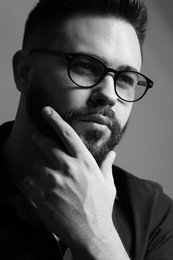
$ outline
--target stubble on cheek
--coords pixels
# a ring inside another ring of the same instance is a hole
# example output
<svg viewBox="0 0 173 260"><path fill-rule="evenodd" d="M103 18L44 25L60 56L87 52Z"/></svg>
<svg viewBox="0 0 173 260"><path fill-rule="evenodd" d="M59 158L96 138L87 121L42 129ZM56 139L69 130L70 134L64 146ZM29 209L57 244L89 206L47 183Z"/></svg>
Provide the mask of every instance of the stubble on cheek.
<svg viewBox="0 0 173 260"><path fill-rule="evenodd" d="M118 144L122 137L127 127L127 122L123 129L121 129L120 123L110 108L98 107L92 107L92 105L82 108L78 110L64 113L62 108L59 107L57 103L55 104L52 103L52 97L50 93L45 93L45 86L39 83L37 83L42 81L37 79L32 81L26 100L26 109L29 116L32 122L38 129L42 134L51 138L61 145L64 150L67 150L63 143L53 129L44 119L41 114L41 111L44 106L52 106L63 118L68 123L72 126L88 149L99 164L103 161L107 153L111 150ZM80 127L80 123L75 119L92 114L102 114L105 116L109 117L112 122L112 128L107 130L109 132L100 131L87 128Z"/></svg>

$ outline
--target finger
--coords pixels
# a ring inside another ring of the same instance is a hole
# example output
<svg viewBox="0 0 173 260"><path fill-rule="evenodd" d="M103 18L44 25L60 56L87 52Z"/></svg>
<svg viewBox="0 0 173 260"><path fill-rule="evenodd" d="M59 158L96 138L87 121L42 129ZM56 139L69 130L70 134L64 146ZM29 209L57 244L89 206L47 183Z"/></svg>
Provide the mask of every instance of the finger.
<svg viewBox="0 0 173 260"><path fill-rule="evenodd" d="M71 156L75 156L80 155L85 153L89 154L89 152L84 144L80 138L71 126L65 121L62 118L53 108L49 107L45 107L42 111L42 114L47 121L53 128L60 138L64 144L68 151Z"/></svg>
<svg viewBox="0 0 173 260"><path fill-rule="evenodd" d="M41 199L43 191L42 191L41 187L36 180L29 176L25 177L25 178L23 182L23 186L26 193L31 201L32 204L36 207L38 207L39 203L39 202Z"/></svg>
<svg viewBox="0 0 173 260"><path fill-rule="evenodd" d="M109 152L107 156L103 162L100 168L106 181L106 182L111 183L115 182L113 181L112 168L116 155L117 154L113 151L112 151L110 152Z"/></svg>
<svg viewBox="0 0 173 260"><path fill-rule="evenodd" d="M44 161L42 160L38 160L34 165L34 171L39 180L39 181L41 185L44 190L49 190L54 188L58 186L62 181L61 182L62 177L62 173L56 170L56 171L50 168L48 164Z"/></svg>
<svg viewBox="0 0 173 260"><path fill-rule="evenodd" d="M45 206L47 206L46 208L48 208L49 204L49 200L52 201L52 198L56 197L51 194L51 193L47 195L45 191L41 188L41 186L36 180L29 176L28 176L24 179L23 184L24 190L25 190L32 204L33 204L37 211L37 213L41 218L44 222L44 218L46 211L45 213Z"/></svg>
<svg viewBox="0 0 173 260"><path fill-rule="evenodd" d="M32 142L34 142L39 148L49 161L51 165L53 163L56 168L57 168L61 167L64 163L64 162L69 160L69 155L68 155L62 150L61 146L58 145L55 141L50 138L41 135L37 135L36 134L32 135Z"/></svg>

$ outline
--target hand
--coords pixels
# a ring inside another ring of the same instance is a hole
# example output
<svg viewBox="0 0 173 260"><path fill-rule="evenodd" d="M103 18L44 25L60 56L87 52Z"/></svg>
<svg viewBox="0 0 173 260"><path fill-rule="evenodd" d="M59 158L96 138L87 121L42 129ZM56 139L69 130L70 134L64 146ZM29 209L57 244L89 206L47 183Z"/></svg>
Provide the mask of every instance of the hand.
<svg viewBox="0 0 173 260"><path fill-rule="evenodd" d="M114 151L110 152L100 168L86 147L72 127L68 124L51 108L43 108L43 115L48 122L53 128L64 144L67 150L66 152L52 139L42 136L36 136L32 139L42 152L44 156L44 160L38 161L34 166L35 177L26 177L24 181L24 186L27 193L36 206L39 215L46 225L49 231L55 234L66 243L69 247L74 248L78 247L79 245L84 246L96 236L99 240L113 226L112 221L112 213L114 201L116 194L116 190L112 175L112 166L115 156Z"/></svg>

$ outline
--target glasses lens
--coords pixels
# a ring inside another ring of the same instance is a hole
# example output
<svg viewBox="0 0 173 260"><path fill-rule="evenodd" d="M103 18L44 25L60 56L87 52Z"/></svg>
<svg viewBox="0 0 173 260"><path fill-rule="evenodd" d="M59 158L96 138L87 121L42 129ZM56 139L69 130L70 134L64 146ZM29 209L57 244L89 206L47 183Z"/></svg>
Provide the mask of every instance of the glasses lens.
<svg viewBox="0 0 173 260"><path fill-rule="evenodd" d="M97 84L103 76L104 72L104 67L102 63L98 60L96 58L85 55L81 55L74 58L71 63L70 66L69 72L71 80L78 85L82 87L91 87Z"/></svg>
<svg viewBox="0 0 173 260"><path fill-rule="evenodd" d="M116 90L119 97L126 101L128 101L132 102L137 100L141 98L145 93L147 89L147 82L144 76L136 72L131 71L133 72L123 71L125 72L121 72L118 77L116 83Z"/></svg>

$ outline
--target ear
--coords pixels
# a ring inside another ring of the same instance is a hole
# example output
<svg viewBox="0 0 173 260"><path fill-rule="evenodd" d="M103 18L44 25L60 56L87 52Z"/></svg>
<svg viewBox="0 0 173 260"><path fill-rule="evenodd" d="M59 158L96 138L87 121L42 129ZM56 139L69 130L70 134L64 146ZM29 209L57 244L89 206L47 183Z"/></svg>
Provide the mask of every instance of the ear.
<svg viewBox="0 0 173 260"><path fill-rule="evenodd" d="M32 76L32 66L30 57L23 51L19 51L14 55L13 60L13 67L14 79L18 90L25 95L28 91L30 84Z"/></svg>

